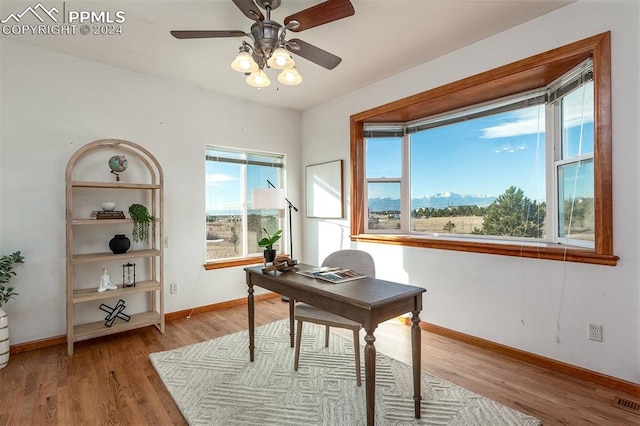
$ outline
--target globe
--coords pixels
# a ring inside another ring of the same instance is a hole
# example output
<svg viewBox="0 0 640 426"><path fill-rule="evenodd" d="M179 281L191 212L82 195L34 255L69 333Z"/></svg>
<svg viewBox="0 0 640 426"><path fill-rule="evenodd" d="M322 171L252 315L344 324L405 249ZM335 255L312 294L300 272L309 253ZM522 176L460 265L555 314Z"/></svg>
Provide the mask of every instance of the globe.
<svg viewBox="0 0 640 426"><path fill-rule="evenodd" d="M114 172L118 173L122 172L126 170L128 166L128 162L124 155L116 155L112 157L111 157L108 162L110 169Z"/></svg>

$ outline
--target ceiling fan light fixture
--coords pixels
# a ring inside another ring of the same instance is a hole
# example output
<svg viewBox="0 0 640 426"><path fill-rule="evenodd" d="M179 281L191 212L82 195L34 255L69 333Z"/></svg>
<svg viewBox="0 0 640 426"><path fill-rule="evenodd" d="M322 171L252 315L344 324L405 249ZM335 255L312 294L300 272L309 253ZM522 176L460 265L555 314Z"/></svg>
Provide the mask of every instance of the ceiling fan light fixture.
<svg viewBox="0 0 640 426"><path fill-rule="evenodd" d="M278 47L272 54L270 58L268 59L267 64L272 68L281 70L290 68L294 66L295 62L286 49L282 47Z"/></svg>
<svg viewBox="0 0 640 426"><path fill-rule="evenodd" d="M246 79L246 83L254 87L261 88L269 86L271 83L267 75L262 69L258 69L258 70L251 73Z"/></svg>
<svg viewBox="0 0 640 426"><path fill-rule="evenodd" d="M294 66L293 68L283 70L278 76L278 81L286 85L298 85L303 81L302 77Z"/></svg>
<svg viewBox="0 0 640 426"><path fill-rule="evenodd" d="M235 60L230 64L232 69L245 75L247 84L259 88L267 87L271 83L264 70L268 67L283 71L277 76L280 83L287 85L298 85L303 81L295 66L295 62L290 52L329 70L334 69L342 59L311 44L295 38L286 40L287 31L299 32L351 16L356 13L350 0L314 0L319 3L284 18L284 26L277 21L271 19L271 12L281 5L282 0L232 0L237 8L247 17L253 21L249 32L238 30L188 30L170 31L171 35L178 39L198 39L240 37L250 37L251 43L243 40ZM265 16L259 9L266 11Z"/></svg>
<svg viewBox="0 0 640 426"><path fill-rule="evenodd" d="M235 59L231 64L232 69L239 72L246 73L251 73L256 71L260 68L249 52L245 50L241 50L238 54Z"/></svg>

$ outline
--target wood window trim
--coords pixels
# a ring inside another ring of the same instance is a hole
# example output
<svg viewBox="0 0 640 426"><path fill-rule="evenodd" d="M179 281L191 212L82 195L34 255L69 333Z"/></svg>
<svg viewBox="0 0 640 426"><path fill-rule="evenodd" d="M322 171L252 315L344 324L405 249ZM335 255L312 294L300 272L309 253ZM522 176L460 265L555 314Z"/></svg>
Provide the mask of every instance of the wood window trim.
<svg viewBox="0 0 640 426"><path fill-rule="evenodd" d="M221 269L231 267L243 266L259 264L264 262L264 258L261 256L259 257L251 257L235 259L227 260L215 261L211 261L204 264L204 270L210 270Z"/></svg>
<svg viewBox="0 0 640 426"><path fill-rule="evenodd" d="M356 241L502 255L616 266L618 259L613 253L612 172L611 72L610 32L606 32L537 55L402 99L355 114L350 117L351 227L351 240ZM584 249L549 244L529 245L442 239L425 236L365 233L366 214L363 188L365 183L364 164L365 158L363 128L365 122L372 123L406 122L519 93L545 86L589 57L594 61L594 161L595 171L594 190L595 249Z"/></svg>

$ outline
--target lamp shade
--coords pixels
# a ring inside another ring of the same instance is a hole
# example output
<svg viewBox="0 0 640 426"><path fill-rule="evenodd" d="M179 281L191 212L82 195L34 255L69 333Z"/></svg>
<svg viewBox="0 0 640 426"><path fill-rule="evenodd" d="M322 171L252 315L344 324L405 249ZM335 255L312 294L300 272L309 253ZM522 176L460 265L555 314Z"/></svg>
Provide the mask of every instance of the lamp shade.
<svg viewBox="0 0 640 426"><path fill-rule="evenodd" d="M262 69L258 69L258 70L251 73L246 79L246 83L254 87L260 88L269 86L271 82L270 81L266 74Z"/></svg>
<svg viewBox="0 0 640 426"><path fill-rule="evenodd" d="M278 69L285 69L293 67L295 64L288 51L282 47L278 47L273 53L271 57L268 59L267 63L271 68Z"/></svg>
<svg viewBox="0 0 640 426"><path fill-rule="evenodd" d="M268 210L281 209L285 209L285 197L284 190L280 188L258 188L253 190L252 194L253 200L253 209L263 209Z"/></svg>
<svg viewBox="0 0 640 426"><path fill-rule="evenodd" d="M255 61L250 53L246 51L241 51L234 60L231 64L232 69L244 73L249 73L254 72L258 70L258 65Z"/></svg>
<svg viewBox="0 0 640 426"><path fill-rule="evenodd" d="M297 71L296 67L291 67L293 68L283 70L278 76L278 81L284 84L289 85L299 85L302 81L302 77Z"/></svg>

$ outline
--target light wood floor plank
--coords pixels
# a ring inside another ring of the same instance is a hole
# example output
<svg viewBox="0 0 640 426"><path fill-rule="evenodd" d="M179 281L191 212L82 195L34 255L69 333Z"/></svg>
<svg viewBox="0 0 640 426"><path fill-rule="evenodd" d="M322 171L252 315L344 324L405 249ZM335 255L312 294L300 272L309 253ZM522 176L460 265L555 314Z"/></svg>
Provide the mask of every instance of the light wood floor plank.
<svg viewBox="0 0 640 426"><path fill-rule="evenodd" d="M149 353L177 348L247 329L246 306L238 306L169 321L164 336L152 327L77 343L73 357L66 356L66 344L12 355L8 366L0 371L0 425L83 425L87 424L186 425L185 420L148 360ZM640 425L640 416L611 406L616 395L639 401L640 395L625 395L603 387L423 330L422 335L422 369L430 372L488 398L541 419L545 425ZM377 350L409 364L411 360L410 327L399 322L390 321L381 325L375 332ZM257 301L256 306L256 326L288 317L288 304L274 298ZM334 330L351 339L350 332Z"/></svg>

